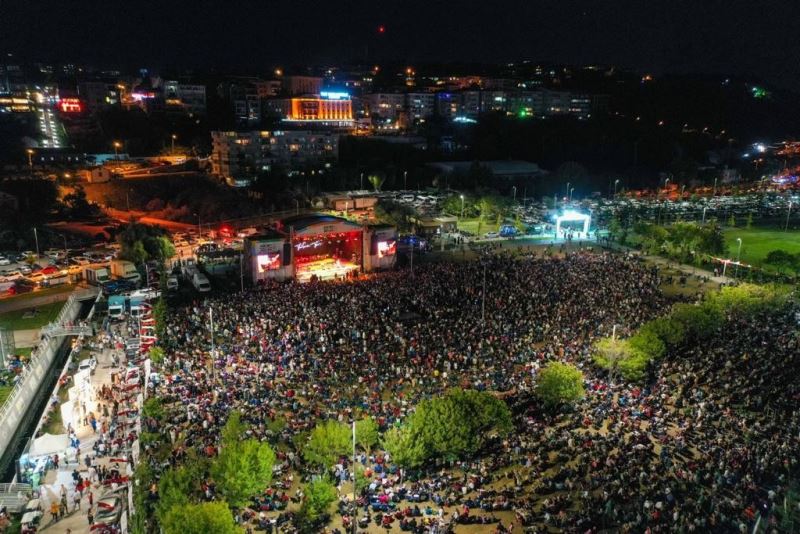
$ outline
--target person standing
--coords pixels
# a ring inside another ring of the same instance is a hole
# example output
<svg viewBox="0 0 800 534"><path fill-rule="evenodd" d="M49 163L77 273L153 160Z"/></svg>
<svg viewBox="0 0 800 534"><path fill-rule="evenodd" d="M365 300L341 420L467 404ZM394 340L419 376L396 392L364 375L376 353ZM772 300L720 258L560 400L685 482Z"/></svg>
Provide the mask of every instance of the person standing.
<svg viewBox="0 0 800 534"><path fill-rule="evenodd" d="M93 516L92 508L90 507L87 512L87 517L88 523L90 526L93 525L94 521L94 514Z"/></svg>

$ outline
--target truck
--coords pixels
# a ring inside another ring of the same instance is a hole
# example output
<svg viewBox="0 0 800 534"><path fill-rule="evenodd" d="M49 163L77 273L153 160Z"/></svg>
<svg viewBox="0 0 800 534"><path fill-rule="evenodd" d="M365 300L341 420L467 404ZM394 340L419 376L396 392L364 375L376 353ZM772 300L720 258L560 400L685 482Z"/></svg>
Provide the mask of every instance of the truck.
<svg viewBox="0 0 800 534"><path fill-rule="evenodd" d="M83 274L85 279L89 284L99 286L111 281L111 277L108 268L105 266L92 265L84 268Z"/></svg>
<svg viewBox="0 0 800 534"><path fill-rule="evenodd" d="M108 297L108 314L110 318L121 318L125 314L126 310L126 305L127 299L125 296L117 295L113 295Z"/></svg>
<svg viewBox="0 0 800 534"><path fill-rule="evenodd" d="M203 293L211 291L210 283L207 277L203 274L199 272L195 272L192 278L192 282L194 286L197 291Z"/></svg>
<svg viewBox="0 0 800 534"><path fill-rule="evenodd" d="M112 260L110 264L111 268L111 273L115 278L130 281L138 284L141 280L141 276L132 262L124 260Z"/></svg>

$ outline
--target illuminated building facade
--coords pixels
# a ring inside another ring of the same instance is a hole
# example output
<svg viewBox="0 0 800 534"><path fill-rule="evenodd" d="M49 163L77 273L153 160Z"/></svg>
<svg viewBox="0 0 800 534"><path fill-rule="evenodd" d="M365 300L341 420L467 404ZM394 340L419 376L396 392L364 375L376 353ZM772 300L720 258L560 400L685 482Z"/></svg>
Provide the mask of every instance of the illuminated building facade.
<svg viewBox="0 0 800 534"><path fill-rule="evenodd" d="M352 126L353 118L352 102L346 93L322 92L319 97L299 97L291 99L289 114L286 120L300 122L320 122L338 126Z"/></svg>

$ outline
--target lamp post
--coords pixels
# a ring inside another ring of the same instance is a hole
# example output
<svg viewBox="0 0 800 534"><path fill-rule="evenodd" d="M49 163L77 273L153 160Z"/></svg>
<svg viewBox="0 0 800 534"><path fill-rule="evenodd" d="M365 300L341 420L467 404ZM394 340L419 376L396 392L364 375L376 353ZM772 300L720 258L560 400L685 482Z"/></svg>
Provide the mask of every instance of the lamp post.
<svg viewBox="0 0 800 534"><path fill-rule="evenodd" d="M39 249L38 234L37 229L35 226L33 229L35 238L36 252L36 259L38 263L39 257Z"/></svg>
<svg viewBox="0 0 800 534"><path fill-rule="evenodd" d="M357 534L358 528L358 508L356 492L357 485L356 476L357 478L356 461L356 421L354 415L352 422L352 449L353 471L353 501L354 507L353 528L353 532Z"/></svg>
<svg viewBox="0 0 800 534"><path fill-rule="evenodd" d="M28 158L28 164L30 172L32 172L32 165L33 165L32 161L32 157L34 153L34 150L29 148L26 151Z"/></svg>
<svg viewBox="0 0 800 534"><path fill-rule="evenodd" d="M213 316L213 309L209 307L209 321L211 337L211 358L212 374L214 378L216 378L215 351L214 329Z"/></svg>
<svg viewBox="0 0 800 534"><path fill-rule="evenodd" d="M717 184L717 182L718 178L716 177L715 176L713 189L712 196L716 196Z"/></svg>
<svg viewBox="0 0 800 534"><path fill-rule="evenodd" d="M360 190L363 190L363 184L364 172L360 173Z"/></svg>
<svg viewBox="0 0 800 534"><path fill-rule="evenodd" d="M176 134L172 134L171 137L171 154L174 155L175 151L175 141L177 137L177 135Z"/></svg>
<svg viewBox="0 0 800 534"><path fill-rule="evenodd" d="M300 214L299 213L299 201L297 199L293 199L296 205L296 215Z"/></svg>
<svg viewBox="0 0 800 534"><path fill-rule="evenodd" d="M566 189L566 194L568 197L571 184L570 182L567 182Z"/></svg>
<svg viewBox="0 0 800 534"><path fill-rule="evenodd" d="M619 183L620 180L618 179L616 179L614 183L614 198L616 198L617 194L617 187Z"/></svg>
<svg viewBox="0 0 800 534"><path fill-rule="evenodd" d="M788 205L787 215L786 220L784 231L788 231L789 219L790 221L790 215L793 204L791 200Z"/></svg>
<svg viewBox="0 0 800 534"><path fill-rule="evenodd" d="M572 197L574 189L574 187L571 187L569 191L569 202L572 202Z"/></svg>
<svg viewBox="0 0 800 534"><path fill-rule="evenodd" d="M702 219L701 224L704 224L705 222L707 206L704 206L702 214Z"/></svg>
<svg viewBox="0 0 800 534"><path fill-rule="evenodd" d="M483 275L482 298L482 306L481 310L482 310L481 320L483 325L485 326L485 307L486 285L486 264L484 261L483 268Z"/></svg>
<svg viewBox="0 0 800 534"><path fill-rule="evenodd" d="M460 195L461 203L461 209L460 218L463 219L464 215L464 208L465 198L463 194Z"/></svg>
<svg viewBox="0 0 800 534"><path fill-rule="evenodd" d="M114 141L113 144L114 149L115 153L115 160L119 160L119 153L118 151L121 146L121 143L118 141Z"/></svg>
<svg viewBox="0 0 800 534"><path fill-rule="evenodd" d="M515 204L516 200L516 196L517 188L516 186L512 186L513 192L513 201Z"/></svg>
<svg viewBox="0 0 800 534"><path fill-rule="evenodd" d="M737 238L738 243L737 258L737 265L736 265L734 277L738 277L738 271L740 260L741 251L742 245L742 240L741 238Z"/></svg>
<svg viewBox="0 0 800 534"><path fill-rule="evenodd" d="M407 179L408 171L404 171L404 190L407 190Z"/></svg>

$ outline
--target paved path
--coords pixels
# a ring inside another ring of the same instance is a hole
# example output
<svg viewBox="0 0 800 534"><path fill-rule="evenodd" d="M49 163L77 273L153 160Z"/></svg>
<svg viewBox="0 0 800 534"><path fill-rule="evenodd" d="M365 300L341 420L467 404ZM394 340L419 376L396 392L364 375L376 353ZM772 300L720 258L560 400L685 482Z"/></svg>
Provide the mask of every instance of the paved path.
<svg viewBox="0 0 800 534"><path fill-rule="evenodd" d="M70 285L69 288L57 293L49 293L39 296L26 296L23 298L17 298L11 297L7 299L0 300L0 313L4 313L8 312L37 307L61 301L66 301L76 286Z"/></svg>
<svg viewBox="0 0 800 534"><path fill-rule="evenodd" d="M87 512L89 508L87 491L80 500L80 509L75 509L73 502L74 495L72 473L77 468L83 478L88 477L88 470L83 462L77 465L74 456L69 456L70 463L66 464L62 461L58 470L53 470L48 472L40 489L43 509L42 527L38 532L56 534L62 534L69 528L73 534L90 533ZM104 384L111 385L111 374L114 369L111 365L113 349L105 349L100 353L95 353L98 363L95 373L92 377L92 386L96 391ZM81 424L77 432L80 443L79 459L83 459L84 455L95 455L92 448L98 436L92 432L91 426ZM53 522L49 511L51 502L60 500L60 494L62 484L67 490L68 514L59 521ZM93 494L95 514L97 501L111 490L94 482L90 490ZM109 455L98 461L98 465L109 465ZM96 405L89 405L87 409L97 412ZM58 456L63 459L66 454L62 453Z"/></svg>

